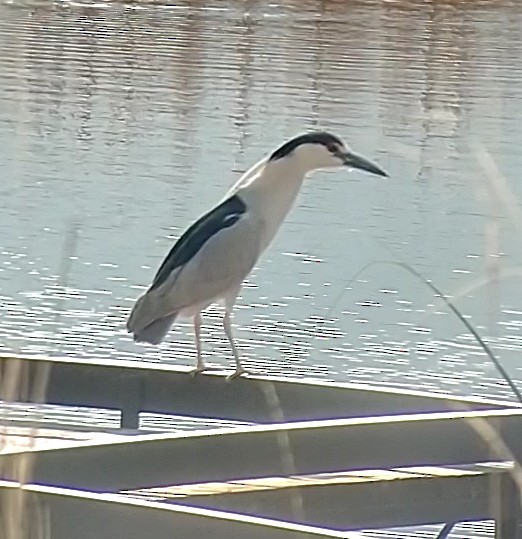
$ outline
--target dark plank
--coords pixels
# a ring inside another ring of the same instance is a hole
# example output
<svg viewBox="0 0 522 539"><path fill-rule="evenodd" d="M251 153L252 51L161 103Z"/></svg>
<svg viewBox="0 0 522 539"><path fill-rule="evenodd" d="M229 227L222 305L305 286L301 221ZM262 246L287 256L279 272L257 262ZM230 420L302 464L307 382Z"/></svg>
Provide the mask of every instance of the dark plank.
<svg viewBox="0 0 522 539"><path fill-rule="evenodd" d="M224 374L204 374L193 379L187 375L188 368L157 364L122 361L73 360L65 358L45 361L37 358L13 358L3 357L0 362L5 364L15 361L21 362L31 380L35 380L44 363L51 366L45 401L54 404L97 407L123 410L123 427L137 428L139 411L218 418L259 423L352 417L475 409L480 410L494 409L511 406L510 403L476 399L456 398L411 391L402 391L358 385L281 379L270 377L250 377L227 383Z"/></svg>
<svg viewBox="0 0 522 539"><path fill-rule="evenodd" d="M517 409L480 412L445 413L293 423L282 425L257 426L178 434L138 436L121 443L90 444L85 447L34 452L34 482L42 484L63 485L90 490L115 491L155 486L296 474L307 474L351 470L423 465L458 464L510 459L489 442L501 440L520 461L522 449L522 411ZM12 475L22 455L0 457L0 470L6 479L17 479Z"/></svg>
<svg viewBox="0 0 522 539"><path fill-rule="evenodd" d="M171 539L175 538L194 539L210 536L214 539L276 539L333 538L358 539L358 534L342 534L314 527L308 527L215 511L193 509L181 506L173 506L131 500L115 495L107 495L27 485L24 490L28 498L27 511L25 521L33 533L32 537L41 537L37 534L40 516L45 519L43 530L50 530L52 539L114 539L118 538L133 539L141 539L149 537L156 539ZM14 485L0 482L0 498L3 507L16 502L17 490ZM0 532L3 525L0 521Z"/></svg>
<svg viewBox="0 0 522 539"><path fill-rule="evenodd" d="M209 495L195 495L174 499L178 504L261 516L267 518L290 520L304 524L309 524L341 530L353 530L434 524L442 522L470 521L499 518L506 532L511 529L521 511L506 499L496 487L496 481L502 482L508 479L512 470L491 470L476 475L430 476L395 479L383 479L374 481L271 489ZM495 504L498 500L503 508L500 515L495 509ZM501 537L518 537L507 533Z"/></svg>

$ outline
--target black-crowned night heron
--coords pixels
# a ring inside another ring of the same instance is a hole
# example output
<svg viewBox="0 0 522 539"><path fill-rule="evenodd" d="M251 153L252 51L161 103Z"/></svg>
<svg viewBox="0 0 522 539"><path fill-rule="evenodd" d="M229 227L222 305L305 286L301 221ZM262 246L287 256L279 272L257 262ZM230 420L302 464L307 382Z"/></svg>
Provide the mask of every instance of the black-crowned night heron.
<svg viewBox="0 0 522 539"><path fill-rule="evenodd" d="M160 343L178 317L193 317L195 331L197 358L194 374L205 370L201 344L201 311L216 301L223 301L225 308L223 323L236 363L235 378L244 372L232 334L231 313L243 282L272 240L294 202L307 173L317 169L348 166L382 176L387 174L369 161L355 154L338 137L325 132L313 132L296 137L284 144L245 173L216 207L197 220L177 241L161 265L150 287L136 302L128 319L127 330L134 335L134 341L156 344Z"/></svg>

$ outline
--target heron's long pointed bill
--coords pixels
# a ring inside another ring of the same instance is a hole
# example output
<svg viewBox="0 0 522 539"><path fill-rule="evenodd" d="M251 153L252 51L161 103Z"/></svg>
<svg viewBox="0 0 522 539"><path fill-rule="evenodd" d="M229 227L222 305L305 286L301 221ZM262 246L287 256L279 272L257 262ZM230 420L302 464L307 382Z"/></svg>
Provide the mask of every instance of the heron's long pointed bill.
<svg viewBox="0 0 522 539"><path fill-rule="evenodd" d="M373 174L382 176L386 177L389 175L381 169L379 167L368 160L356 154L350 152L346 152L343 156L345 165L353 168L363 170L369 172Z"/></svg>

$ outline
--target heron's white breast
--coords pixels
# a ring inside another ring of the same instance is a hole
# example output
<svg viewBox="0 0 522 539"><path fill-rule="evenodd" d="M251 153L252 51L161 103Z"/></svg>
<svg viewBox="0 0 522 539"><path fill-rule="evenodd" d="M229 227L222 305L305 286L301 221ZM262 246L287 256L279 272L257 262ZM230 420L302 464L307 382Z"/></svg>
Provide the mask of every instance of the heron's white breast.
<svg viewBox="0 0 522 539"><path fill-rule="evenodd" d="M304 177L303 171L294 167L286 159L272 163L267 163L264 167L248 185L240 188L237 194L241 197L247 206L249 212L263 223L262 250L268 247L294 203L301 187Z"/></svg>

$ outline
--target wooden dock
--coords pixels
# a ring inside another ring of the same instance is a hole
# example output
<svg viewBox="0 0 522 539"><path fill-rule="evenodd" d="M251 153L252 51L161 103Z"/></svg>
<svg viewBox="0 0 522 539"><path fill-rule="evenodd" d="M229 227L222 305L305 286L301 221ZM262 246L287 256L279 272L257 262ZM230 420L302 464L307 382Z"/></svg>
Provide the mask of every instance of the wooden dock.
<svg viewBox="0 0 522 539"><path fill-rule="evenodd" d="M7 503L23 492L28 501L24 510L45 516L51 539L174 537L198 538L209 532L218 538L355 537L369 537L367 530L426 524L446 524L439 537L446 537L453 522L495 519L497 538L522 538L518 463L522 456L522 406L508 402L444 396L355 385L251 376L229 383L222 372L189 377L185 368L120 361L79 361L64 359L1 357L3 379L14 368L26 387L17 400L29 400L45 370L47 390L45 401L54 405L103 408L121 411L119 430L40 428L4 420L0 450L0 499ZM144 413L184 416L207 422L206 429L161 433L146 433L138 428ZM21 470L25 470L23 485L19 485Z"/></svg>

